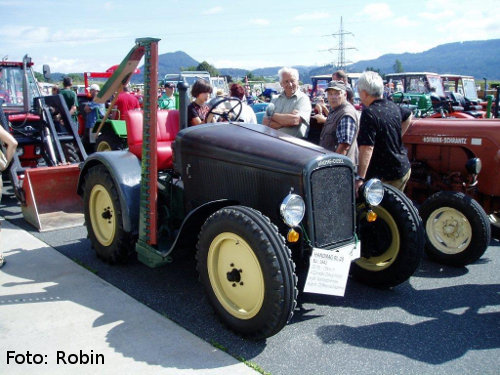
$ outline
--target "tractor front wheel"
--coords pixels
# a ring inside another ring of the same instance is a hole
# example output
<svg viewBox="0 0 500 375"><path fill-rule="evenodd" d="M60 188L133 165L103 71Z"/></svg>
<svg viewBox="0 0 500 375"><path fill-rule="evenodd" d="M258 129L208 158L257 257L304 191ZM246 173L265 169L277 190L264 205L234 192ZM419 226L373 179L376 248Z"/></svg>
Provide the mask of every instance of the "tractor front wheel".
<svg viewBox="0 0 500 375"><path fill-rule="evenodd" d="M253 339L261 339L274 335L284 327L291 318L296 305L297 291L296 285L297 279L294 270L295 266L291 258L291 252L285 245L284 239L273 224L261 213L248 207L238 206L230 206L217 211L207 219L201 230L197 247L197 267L201 281L204 285L210 302L220 318L228 327L240 334Z"/></svg>
<svg viewBox="0 0 500 375"><path fill-rule="evenodd" d="M90 168L85 178L84 191L84 209L85 221L89 237L94 248L98 256L109 263L123 263L127 261L135 248L135 241L132 235L124 230L123 226L121 210L117 190L109 173L105 167L102 165Z"/></svg>

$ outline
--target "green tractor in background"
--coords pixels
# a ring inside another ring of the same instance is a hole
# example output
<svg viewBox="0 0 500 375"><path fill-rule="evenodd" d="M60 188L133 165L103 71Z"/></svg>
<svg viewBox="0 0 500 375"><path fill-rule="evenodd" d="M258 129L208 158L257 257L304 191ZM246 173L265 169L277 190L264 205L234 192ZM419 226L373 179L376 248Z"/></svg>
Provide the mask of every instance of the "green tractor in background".
<svg viewBox="0 0 500 375"><path fill-rule="evenodd" d="M425 117L435 112L433 104L433 95L435 98L434 102L439 102L441 98L445 98L445 95L441 78L437 73L421 72L414 72L410 73L400 73L386 74L386 80L394 85L394 92L392 95L392 99L395 103L408 105L414 112L417 117Z"/></svg>
<svg viewBox="0 0 500 375"><path fill-rule="evenodd" d="M94 145L93 150L87 150L88 152L93 151L102 151L121 150L127 148L127 130L125 120L120 119L120 114L118 114L117 119L112 119L110 115L115 111L114 106L119 93L127 83L123 83L118 87L115 95L111 102L107 104L107 110L104 116L97 121L90 134L90 144ZM79 108L79 114L78 119L80 136L83 135L85 128L85 116L84 107L91 99L89 88L89 78L110 78L119 66L115 64L104 72L84 72L84 77L85 93L78 94ZM139 74L140 70L136 68L132 74Z"/></svg>

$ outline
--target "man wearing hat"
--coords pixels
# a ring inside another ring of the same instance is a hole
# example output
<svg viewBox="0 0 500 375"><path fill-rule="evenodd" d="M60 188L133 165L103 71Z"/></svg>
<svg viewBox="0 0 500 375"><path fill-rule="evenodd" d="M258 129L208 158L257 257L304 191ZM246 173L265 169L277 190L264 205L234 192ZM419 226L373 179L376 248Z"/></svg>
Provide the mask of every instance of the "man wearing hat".
<svg viewBox="0 0 500 375"><path fill-rule="evenodd" d="M83 139L83 144L87 152L93 152L92 147L90 141L90 131L95 125L99 119L103 117L105 112L105 108L104 104L94 102L94 98L100 90L100 86L96 84L92 84L89 89L91 97L91 101L87 102L84 108L85 116L85 129Z"/></svg>
<svg viewBox="0 0 500 375"><path fill-rule="evenodd" d="M314 116L318 123L324 123L320 136L319 145L331 151L348 156L356 166L358 163L358 149L356 140L359 128L359 115L355 108L347 101L346 86L342 81L331 81L326 89L328 101L330 108L327 118L323 114L318 114Z"/></svg>
<svg viewBox="0 0 500 375"><path fill-rule="evenodd" d="M159 108L162 109L168 110L172 109L176 109L176 101L174 95L174 89L175 87L173 83L169 82L168 82L163 85L165 90L159 99Z"/></svg>

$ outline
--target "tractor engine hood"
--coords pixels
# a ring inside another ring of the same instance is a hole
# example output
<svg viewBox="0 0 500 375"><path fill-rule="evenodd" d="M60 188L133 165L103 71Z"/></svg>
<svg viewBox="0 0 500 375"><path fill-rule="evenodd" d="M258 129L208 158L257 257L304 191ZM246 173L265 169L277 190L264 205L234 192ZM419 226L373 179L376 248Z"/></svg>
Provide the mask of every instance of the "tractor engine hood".
<svg viewBox="0 0 500 375"><path fill-rule="evenodd" d="M311 161L326 154L333 154L327 150L311 143L283 133L262 125L252 124L221 123L195 126L180 131L176 138L174 146L174 169L183 176L185 172L185 156L188 154L196 157L228 161L241 165L262 169L273 170L289 174L301 175L305 166ZM344 163L350 164L350 160L335 153L334 155Z"/></svg>
<svg viewBox="0 0 500 375"><path fill-rule="evenodd" d="M352 237L354 216L354 192L353 188L354 168L349 158L329 151L313 144L261 125L232 123L200 125L188 128L179 132L174 143L174 168L182 177L185 195L185 202L188 210L213 200L224 199L260 210L275 223L281 222L279 215L279 207L285 197L292 191L306 199L307 212L312 216L304 220L310 224L309 232L313 233L313 211L316 229L324 225L331 226L336 217L351 225L343 234L331 228L324 233L333 233L332 238L317 243L336 243ZM320 211L327 206L330 211L321 219ZM329 205L325 205L324 198L339 200ZM339 223L335 227L340 228L343 224ZM333 210L339 215L332 215Z"/></svg>

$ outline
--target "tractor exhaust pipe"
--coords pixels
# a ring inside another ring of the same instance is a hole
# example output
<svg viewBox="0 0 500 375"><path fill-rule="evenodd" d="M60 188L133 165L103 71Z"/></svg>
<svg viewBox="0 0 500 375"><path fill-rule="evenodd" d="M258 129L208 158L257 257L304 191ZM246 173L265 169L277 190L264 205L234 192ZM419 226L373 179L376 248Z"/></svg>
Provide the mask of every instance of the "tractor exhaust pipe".
<svg viewBox="0 0 500 375"><path fill-rule="evenodd" d="M188 92L187 94L188 87L187 83L181 81L177 84L177 88L179 93L179 128L180 130L184 129L188 127L187 120L187 108L189 103Z"/></svg>

